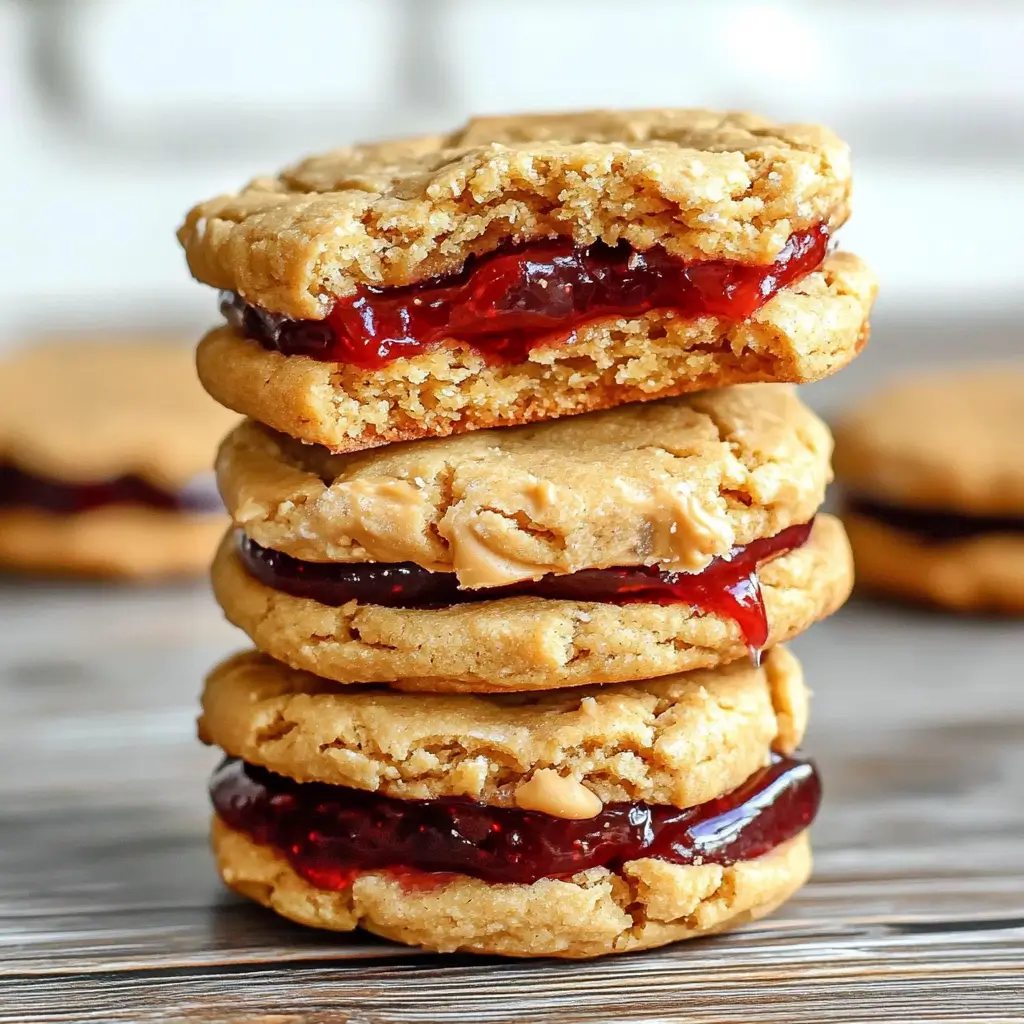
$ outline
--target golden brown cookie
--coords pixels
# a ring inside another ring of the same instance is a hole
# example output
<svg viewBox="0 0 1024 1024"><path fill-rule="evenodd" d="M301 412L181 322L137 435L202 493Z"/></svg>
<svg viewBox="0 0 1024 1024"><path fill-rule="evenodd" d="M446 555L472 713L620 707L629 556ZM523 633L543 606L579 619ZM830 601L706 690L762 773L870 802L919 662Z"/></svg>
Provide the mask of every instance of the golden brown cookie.
<svg viewBox="0 0 1024 1024"><path fill-rule="evenodd" d="M500 598L433 609L402 608L350 603L336 608L269 588L245 571L230 533L220 548L213 567L214 593L230 621L246 631L258 648L291 666L340 682L387 682L403 688L441 692L477 692L531 690L642 679L725 664L747 655L748 646L736 620L717 614L702 614L691 605L638 603L623 605L528 596ZM852 565L845 535L837 519L819 515L807 543L763 565L760 576L769 634L765 648L789 639L842 606L852 584Z"/></svg>
<svg viewBox="0 0 1024 1024"><path fill-rule="evenodd" d="M564 879L544 878L530 885L489 883L466 875L451 875L431 888L408 887L401 878L383 871L359 871L348 888L338 891L317 888L305 879L271 846L262 845L214 818L212 841L220 874L227 886L300 924L346 932L358 926L393 940L442 952L464 951L509 956L582 958L638 950L723 931L765 916L786 900L810 877L811 863L808 836L804 832L758 858L729 864L679 865L648 858L625 863L619 872L597 867Z"/></svg>
<svg viewBox="0 0 1024 1024"><path fill-rule="evenodd" d="M213 553L224 518L208 467L218 439L238 419L209 400L197 383L188 349L168 343L146 342L115 344L82 339L21 349L0 364L0 565L27 570L135 577L197 572Z"/></svg>
<svg viewBox="0 0 1024 1024"><path fill-rule="evenodd" d="M553 770L605 802L639 800L685 807L702 803L735 789L769 760L770 752L792 754L806 728L808 696L799 662L781 645L767 653L760 669L743 660L713 671L700 671L643 682L530 694L400 694L381 687L345 687L288 667L254 651L233 656L215 669L206 682L199 725L200 737L231 755L301 782L316 781L368 790L404 800L464 796L495 806L519 806L517 793L539 773Z"/></svg>
<svg viewBox="0 0 1024 1024"><path fill-rule="evenodd" d="M1019 439L1024 429L1024 368L1010 365L955 369L919 376L896 384L870 398L846 415L837 426L836 470L846 490L846 517L860 580L867 587L960 610L1024 613L1024 464L1020 459Z"/></svg>
<svg viewBox="0 0 1024 1024"><path fill-rule="evenodd" d="M350 295L358 285L401 286L459 268L470 257L494 250L507 241L569 236L578 244L627 242L640 251L658 245L685 259L734 259L749 263L772 263L793 233L823 223L835 229L846 219L851 180L848 147L825 128L807 125L780 125L750 114L695 110L646 110L481 118L450 134L356 146L306 160L275 178L257 178L236 195L221 196L193 208L179 233L192 273L204 283L237 293L268 310L299 319L320 319L331 297Z"/></svg>
<svg viewBox="0 0 1024 1024"><path fill-rule="evenodd" d="M578 327L572 344L555 344L532 350L526 362L509 364L491 361L468 346L447 345L371 370L268 350L231 327L215 328L200 343L197 360L202 384L219 402L296 438L344 453L393 442L538 421L733 384L776 381L803 383L824 377L850 362L865 342L877 282L866 266L850 254L833 253L821 269L779 293L747 321L733 322L713 315L689 320L660 310L636 319L596 320Z"/></svg>
<svg viewBox="0 0 1024 1024"><path fill-rule="evenodd" d="M463 586L482 587L606 566L656 564L665 569L698 570L736 546L810 520L821 503L830 477L831 434L788 386L763 385L731 388L536 425L391 446L355 455L333 455L321 447L304 445L248 420L225 440L217 461L218 485L235 523L260 545L314 562L414 562L435 572L455 572Z"/></svg>

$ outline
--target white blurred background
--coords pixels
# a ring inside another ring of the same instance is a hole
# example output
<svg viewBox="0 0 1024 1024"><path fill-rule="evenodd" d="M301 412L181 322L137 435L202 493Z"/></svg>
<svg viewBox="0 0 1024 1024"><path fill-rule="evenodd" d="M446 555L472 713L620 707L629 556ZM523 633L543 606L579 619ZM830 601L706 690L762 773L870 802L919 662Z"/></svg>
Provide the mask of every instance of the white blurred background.
<svg viewBox="0 0 1024 1024"><path fill-rule="evenodd" d="M851 140L855 156L855 215L840 241L873 262L883 282L874 342L862 361L815 394L844 394L924 354L945 357L1024 353L1021 251L1024 238L1024 3L994 0L745 2L718 0L159 0L0 0L0 189L5 211L0 257L0 346L63 328L181 329L193 333L215 319L215 295L190 281L172 233L189 205L312 151L363 138L454 126L471 113L596 106L699 105L748 108L789 120L821 120Z"/></svg>

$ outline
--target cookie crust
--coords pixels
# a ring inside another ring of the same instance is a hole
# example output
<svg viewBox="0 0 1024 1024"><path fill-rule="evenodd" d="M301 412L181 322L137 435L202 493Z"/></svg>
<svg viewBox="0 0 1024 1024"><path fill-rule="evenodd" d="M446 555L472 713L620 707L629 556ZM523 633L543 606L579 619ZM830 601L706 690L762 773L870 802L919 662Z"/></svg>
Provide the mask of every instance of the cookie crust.
<svg viewBox="0 0 1024 1024"><path fill-rule="evenodd" d="M317 781L377 792L390 797L412 799L464 796L495 806L516 806L515 792L538 770L553 769L578 781L603 802L628 801L694 806L730 792L769 762L770 752L793 753L806 728L808 696L799 662L781 645L768 652L759 670L742 660L722 668L637 683L549 692L531 696L503 695L400 694L378 687L343 688L308 673L294 671L255 651L233 656L214 670L205 684L199 735L228 754L302 782Z"/></svg>
<svg viewBox="0 0 1024 1024"><path fill-rule="evenodd" d="M215 595L230 621L248 634L258 648L286 664L338 682L386 682L403 689L442 692L492 692L547 689L591 683L624 682L721 665L748 656L740 629L732 620L696 613L689 605L615 605L518 597L430 610L390 608L358 604L330 607L275 591L254 580L240 565L230 533L215 558L212 575ZM770 628L768 648L793 637L843 605L852 584L852 562L846 538L838 519L819 515L808 544L765 565L760 574Z"/></svg>
<svg viewBox="0 0 1024 1024"><path fill-rule="evenodd" d="M1019 365L971 366L920 375L898 382L872 396L841 418L836 427L835 473L846 489L893 505L980 516L1024 516L1024 463L1020 456L1019 438L1024 434L1024 368Z"/></svg>
<svg viewBox="0 0 1024 1024"><path fill-rule="evenodd" d="M710 316L690 321L659 310L640 318L595 321L578 328L576 341L534 349L526 363L495 366L466 345L445 345L411 359L399 359L374 372L270 351L225 325L209 332L200 344L196 359L203 386L221 403L293 437L343 453L383 444L533 422L734 384L775 381L799 383L820 379L848 364L865 343L877 283L869 268L849 253L830 254L821 270L779 293L749 320L737 323Z"/></svg>
<svg viewBox="0 0 1024 1024"><path fill-rule="evenodd" d="M190 349L168 342L142 341L114 343L83 339L62 343L56 342L18 350L0 364L0 460L32 473L65 482L96 481L132 474L173 493L207 472L218 441L238 418L209 400L197 383Z"/></svg>
<svg viewBox="0 0 1024 1024"><path fill-rule="evenodd" d="M649 564L698 569L733 547L812 519L830 479L831 436L824 424L784 385L733 388L519 428L473 432L459 437L392 446L355 456L331 456L325 449L301 444L248 420L227 437L217 459L218 485L235 523L261 545L312 562L414 562L436 572L456 572L466 585L483 585L466 577L488 570L495 584L594 567Z"/></svg>
<svg viewBox="0 0 1024 1024"><path fill-rule="evenodd" d="M626 241L641 251L657 244L685 259L735 259L751 263L772 263L792 232L823 222L836 229L848 216L850 169L848 147L824 127L777 124L749 113L681 110L602 111L475 119L453 133L356 146L312 157L274 177L257 178L237 194L218 197L192 208L178 234L193 275L206 284L236 292L266 309L304 320L324 317L331 297L351 294L358 285L401 286L458 268L471 256L491 251L507 241L569 235L579 244Z"/></svg>
<svg viewBox="0 0 1024 1024"><path fill-rule="evenodd" d="M225 515L194 515L137 507L111 506L73 515L59 515L38 510L0 509L0 566L21 571L127 579L140 579L203 574L223 532Z"/></svg>
<svg viewBox="0 0 1024 1024"><path fill-rule="evenodd" d="M769 914L804 884L811 872L810 847L806 831L759 858L730 865L675 865L649 858L625 863L619 875L604 868L591 869L565 880L543 879L531 885L493 884L459 874L435 888L410 890L384 871L358 874L350 888L340 892L317 889L301 878L275 849L257 844L214 817L212 843L221 877L228 887L300 924L341 932L359 927L393 940L441 952L470 952L518 957L553 956L576 959L643 949L727 930Z"/></svg>
<svg viewBox="0 0 1024 1024"><path fill-rule="evenodd" d="M843 516L855 557L858 583L869 589L964 612L996 612L1024 615L1024 536L997 533L952 541L928 542L864 515L848 512Z"/></svg>

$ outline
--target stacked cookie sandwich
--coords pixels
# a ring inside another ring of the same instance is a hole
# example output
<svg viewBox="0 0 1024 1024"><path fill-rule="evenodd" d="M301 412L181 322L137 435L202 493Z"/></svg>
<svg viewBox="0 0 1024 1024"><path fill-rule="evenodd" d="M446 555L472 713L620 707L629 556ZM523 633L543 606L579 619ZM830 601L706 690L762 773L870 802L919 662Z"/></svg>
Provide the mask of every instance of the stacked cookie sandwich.
<svg viewBox="0 0 1024 1024"><path fill-rule="evenodd" d="M809 875L808 829L821 793L814 765L795 754L806 724L806 688L785 642L840 606L852 585L849 550L839 522L817 512L830 476L831 435L787 384L820 378L844 366L864 343L875 281L861 261L830 246L846 216L850 183L847 147L820 127L775 125L750 115L681 110L482 119L453 134L338 150L194 208L179 234L195 277L220 289L226 322L201 341L197 365L206 390L248 419L223 442L216 471L233 523L212 568L218 602L257 646L217 667L207 681L199 733L227 755L211 782L217 866L229 886L302 923L345 931L357 927L436 950L581 957L632 950L724 929L770 912Z"/></svg>

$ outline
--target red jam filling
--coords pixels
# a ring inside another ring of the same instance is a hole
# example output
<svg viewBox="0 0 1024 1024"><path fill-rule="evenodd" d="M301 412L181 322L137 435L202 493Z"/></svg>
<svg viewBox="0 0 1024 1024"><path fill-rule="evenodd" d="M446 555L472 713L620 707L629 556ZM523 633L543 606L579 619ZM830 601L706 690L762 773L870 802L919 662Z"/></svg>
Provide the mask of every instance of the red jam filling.
<svg viewBox="0 0 1024 1024"><path fill-rule="evenodd" d="M96 482L68 482L33 474L9 464L0 464L0 508L28 508L60 514L76 514L111 505L132 505L177 512L214 512L223 508L212 476L197 478L189 487L177 492L166 491L139 477L130 475Z"/></svg>
<svg viewBox="0 0 1024 1024"><path fill-rule="evenodd" d="M531 884L541 878L567 876L595 866L618 871L625 862L641 858L656 858L678 864L713 863L725 865L762 856L807 828L815 817L822 792L815 766L809 761L778 757L732 793L688 809L638 802L608 803L595 818L566 820L539 812L485 805L465 798L401 800L336 785L297 782L235 759L227 759L210 779L210 794L218 816L230 827L282 853L301 876L320 889L344 890L360 870L388 869L408 878L410 872L470 875L493 883Z"/></svg>
<svg viewBox="0 0 1024 1024"><path fill-rule="evenodd" d="M340 606L349 602L407 608L435 608L464 603L520 596L624 605L633 603L690 604L706 614L715 614L736 620L750 649L757 651L767 643L769 630L758 574L759 566L807 543L814 520L732 549L728 556L717 557L701 572L660 571L656 565L583 570L570 574L549 574L537 580L484 589L461 589L454 573L434 573L413 563L333 563L305 562L257 544L239 530L238 553L247 571L267 587L330 606Z"/></svg>
<svg viewBox="0 0 1024 1024"><path fill-rule="evenodd" d="M940 544L990 534L1004 533L1014 534L1024 532L1024 516L975 516L934 509L918 509L888 504L864 497L853 497L846 503L850 511L912 535L923 542Z"/></svg>
<svg viewBox="0 0 1024 1024"><path fill-rule="evenodd" d="M233 293L223 293L220 306L229 323L270 350L374 370L397 358L415 356L449 338L467 343L495 362L522 363L537 345L569 340L578 327L596 319L639 316L654 309L670 310L687 319L715 316L737 321L748 318L784 287L798 281L818 267L827 253L829 228L822 224L793 234L772 264L753 265L731 260L682 260L657 247L639 253L625 244L575 247L571 240L559 239L510 245L483 256L470 258L459 272L409 286L386 288L363 286L351 297L336 300L324 321L297 321L253 307Z"/></svg>

